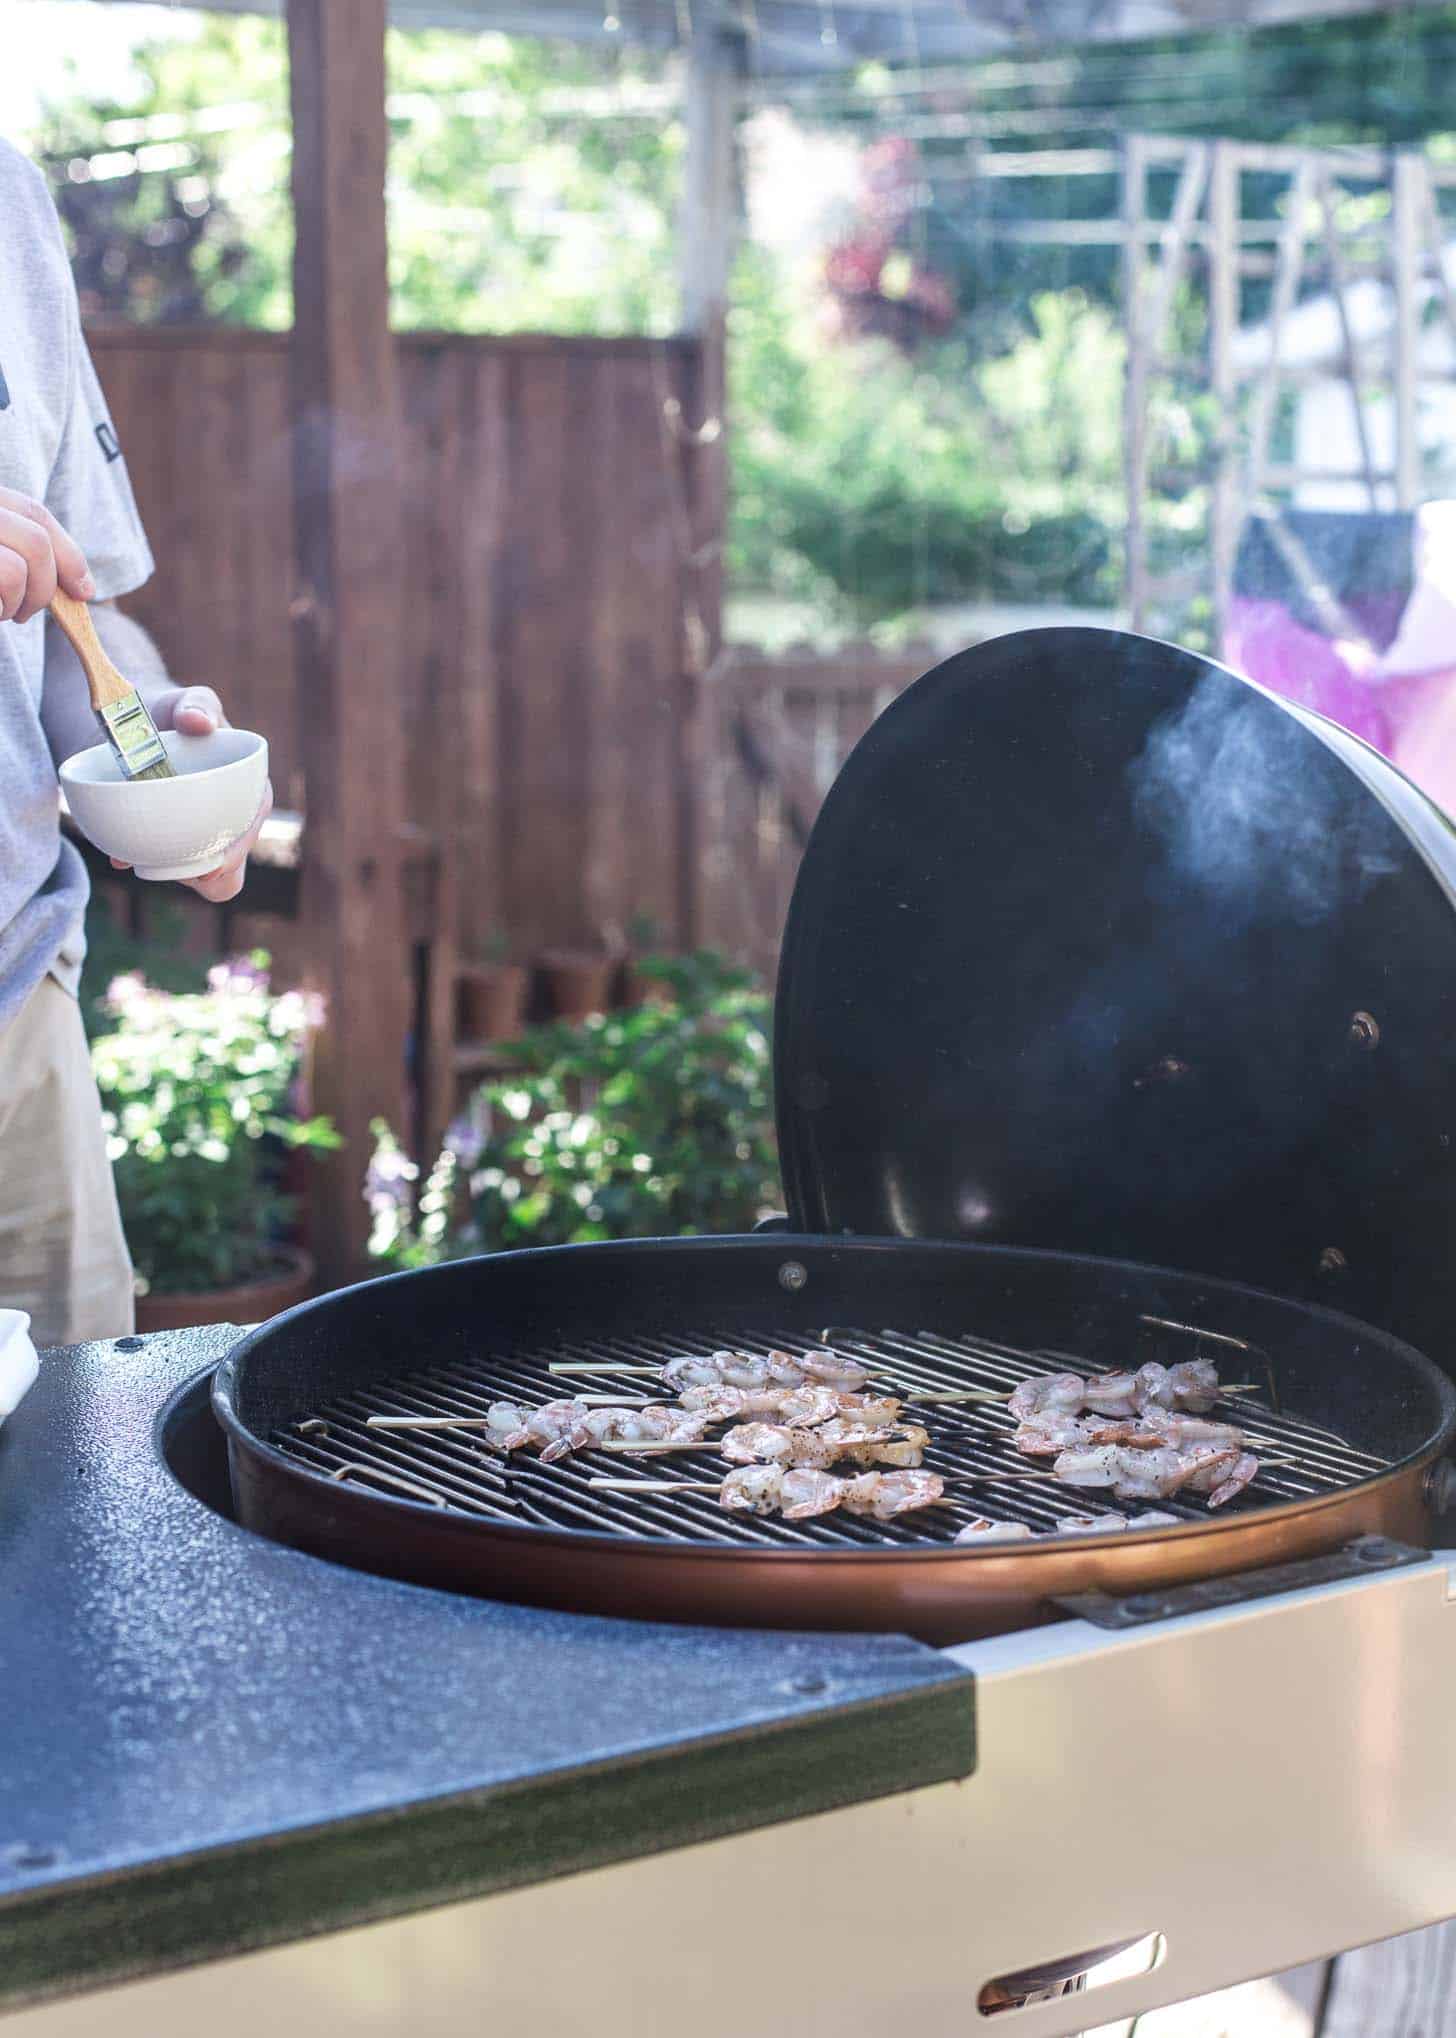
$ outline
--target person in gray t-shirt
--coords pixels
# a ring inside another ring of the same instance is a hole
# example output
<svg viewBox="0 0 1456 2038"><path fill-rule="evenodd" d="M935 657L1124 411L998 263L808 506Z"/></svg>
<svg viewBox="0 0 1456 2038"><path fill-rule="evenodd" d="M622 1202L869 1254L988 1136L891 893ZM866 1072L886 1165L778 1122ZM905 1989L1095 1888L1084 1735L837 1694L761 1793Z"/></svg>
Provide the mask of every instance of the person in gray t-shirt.
<svg viewBox="0 0 1456 2038"><path fill-rule="evenodd" d="M106 1162L100 1113L75 1000L82 958L86 879L80 856L61 834L57 765L99 739L83 676L69 646L43 612L57 588L91 603L102 644L147 700L158 725L199 734L225 719L215 692L173 685L151 640L110 604L146 581L153 565L119 447L82 334L77 299L54 206L36 169L0 140L0 614L0 1306L29 1309L39 1341L116 1334L131 1327L130 1281ZM231 899L242 887L247 857L272 801L269 792L252 829L194 889L214 902Z"/></svg>

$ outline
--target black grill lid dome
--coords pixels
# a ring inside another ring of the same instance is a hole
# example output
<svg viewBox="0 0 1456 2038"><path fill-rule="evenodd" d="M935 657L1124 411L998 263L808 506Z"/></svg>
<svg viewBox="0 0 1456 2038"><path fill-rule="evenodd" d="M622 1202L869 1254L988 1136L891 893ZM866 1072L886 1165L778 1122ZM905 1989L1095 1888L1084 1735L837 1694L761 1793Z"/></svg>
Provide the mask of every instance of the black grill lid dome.
<svg viewBox="0 0 1456 2038"><path fill-rule="evenodd" d="M1118 631L1052 628L1006 636L949 658L896 699L852 753L823 806L796 881L779 970L775 1045L778 1125L790 1221L807 1230L1046 1246L1183 1268L1329 1303L1400 1333L1451 1369L1456 1359L1456 832L1406 779L1357 740L1196 654Z"/></svg>

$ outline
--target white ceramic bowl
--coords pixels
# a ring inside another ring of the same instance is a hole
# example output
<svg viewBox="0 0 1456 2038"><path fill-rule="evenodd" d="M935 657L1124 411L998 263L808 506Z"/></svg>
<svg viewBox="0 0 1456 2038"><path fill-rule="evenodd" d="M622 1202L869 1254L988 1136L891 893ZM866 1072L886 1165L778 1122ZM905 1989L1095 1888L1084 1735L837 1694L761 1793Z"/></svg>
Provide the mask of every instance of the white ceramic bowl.
<svg viewBox="0 0 1456 2038"><path fill-rule="evenodd" d="M38 1357L29 1334L31 1319L24 1311L0 1308L0 1423L12 1413L36 1379L38 1372Z"/></svg>
<svg viewBox="0 0 1456 2038"><path fill-rule="evenodd" d="M268 773L268 746L263 736L225 727L202 736L163 732L161 737L177 776L172 778L129 780L123 777L110 744L102 744L75 755L60 766L59 778L72 816L88 840L107 855L131 864L140 879L167 880L200 876L217 868L229 847L250 828L261 804Z"/></svg>

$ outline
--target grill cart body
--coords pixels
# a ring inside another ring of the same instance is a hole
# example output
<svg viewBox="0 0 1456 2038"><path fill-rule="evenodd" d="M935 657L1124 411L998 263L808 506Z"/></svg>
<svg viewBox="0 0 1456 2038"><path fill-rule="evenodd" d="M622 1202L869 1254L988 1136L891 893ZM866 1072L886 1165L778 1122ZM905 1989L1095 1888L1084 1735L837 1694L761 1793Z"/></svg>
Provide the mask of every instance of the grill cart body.
<svg viewBox="0 0 1456 2038"><path fill-rule="evenodd" d="M912 2016L926 2032L977 2030L987 1984L1119 1942L1163 1938L1157 1966L989 2021L989 2028L1054 2038L1456 1913L1456 1771L1448 1700L1456 1678L1456 1551L1109 1630L1081 1617L940 1650L886 1638L601 1622L421 1589L313 1559L229 1521L223 1442L207 1416L207 1371L233 1334L205 1331L44 1355L41 1381L0 1442L0 1652L13 1693L0 1772L0 2031L8 2038L255 2038L259 2031L464 2038L483 2029L730 2038L742 2029L748 1968L762 2029L878 2038Z"/></svg>

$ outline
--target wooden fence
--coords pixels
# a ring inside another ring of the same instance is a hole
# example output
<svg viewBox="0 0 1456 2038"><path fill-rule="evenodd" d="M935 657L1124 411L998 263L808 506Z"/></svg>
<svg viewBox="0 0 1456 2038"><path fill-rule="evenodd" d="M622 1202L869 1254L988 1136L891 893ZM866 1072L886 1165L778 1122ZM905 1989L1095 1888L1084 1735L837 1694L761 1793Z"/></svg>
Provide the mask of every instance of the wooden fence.
<svg viewBox="0 0 1456 2038"><path fill-rule="evenodd" d="M516 953L620 944L635 915L651 918L665 944L712 944L772 974L794 874L819 802L854 742L889 699L931 661L929 654L886 660L862 646L826 659L716 651L722 504L721 444L686 427L716 407L716 366L708 348L686 341L406 336L398 341L404 436L402 470L377 479L404 492L406 535L396 588L405 628L397 729L407 757L412 848L406 853L408 954L396 960L414 979L416 1140L429 1144L479 1060L453 1040L453 970L502 934ZM219 913L175 893L197 952L266 943L289 978L308 968L310 931L297 917L297 855L309 808L299 735L310 706L298 688L290 610L296 599L286 336L225 329L95 331L91 341L158 562L156 578L126 604L156 634L177 676L218 687L235 719L269 735L278 803L294 817L272 836L273 865L258 868L240 909ZM140 887L127 887L133 926L145 910Z"/></svg>
<svg viewBox="0 0 1456 2038"><path fill-rule="evenodd" d="M408 754L411 820L452 852L461 952L481 951L498 929L524 950L611 942L637 913L650 915L671 939L688 938L692 898L682 875L693 827L683 802L693 685L684 632L694 596L695 451L671 421L695 416L699 350L691 341L403 336L398 343L405 444L403 472L378 477L405 494L407 539L396 577L407 650L400 676L400 732ZM233 717L269 735L279 804L307 813L298 731L309 706L296 689L289 610L295 593L286 336L226 329L94 331L90 339L156 555L158 574L127 606L156 634L176 674L219 688Z"/></svg>
<svg viewBox="0 0 1456 2038"><path fill-rule="evenodd" d="M867 646L849 646L830 656L805 655L770 658L748 649L729 652L708 689L710 708L703 801L705 817L702 887L704 921L715 945L745 958L771 976L800 857L821 801L855 743L890 700L936 660L931 652L886 659Z"/></svg>

